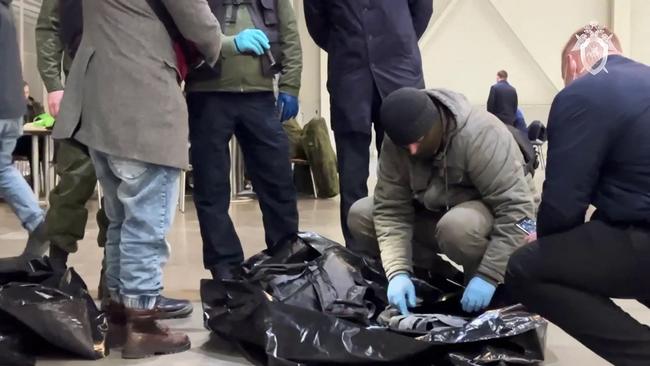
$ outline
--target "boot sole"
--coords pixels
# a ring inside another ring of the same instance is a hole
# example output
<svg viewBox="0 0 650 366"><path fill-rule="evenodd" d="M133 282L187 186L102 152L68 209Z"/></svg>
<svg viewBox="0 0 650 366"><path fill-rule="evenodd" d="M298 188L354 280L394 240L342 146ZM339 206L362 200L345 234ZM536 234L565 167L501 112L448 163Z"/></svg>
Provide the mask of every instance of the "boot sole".
<svg viewBox="0 0 650 366"><path fill-rule="evenodd" d="M184 345L174 348L168 348L164 350L160 350L149 352L130 352L123 350L122 353L122 359L141 359L153 357L158 356L180 353L187 351L191 349L191 342Z"/></svg>
<svg viewBox="0 0 650 366"><path fill-rule="evenodd" d="M185 308L172 312L162 312L157 315L157 318L162 320L165 319L178 319L190 317L193 312L193 307L187 307L189 308Z"/></svg>
<svg viewBox="0 0 650 366"><path fill-rule="evenodd" d="M179 319L186 318L190 317L193 312L193 307L188 307L190 308L186 308L172 312L160 312L157 316L156 318L160 320ZM106 312L106 310L102 305L101 310L102 312Z"/></svg>

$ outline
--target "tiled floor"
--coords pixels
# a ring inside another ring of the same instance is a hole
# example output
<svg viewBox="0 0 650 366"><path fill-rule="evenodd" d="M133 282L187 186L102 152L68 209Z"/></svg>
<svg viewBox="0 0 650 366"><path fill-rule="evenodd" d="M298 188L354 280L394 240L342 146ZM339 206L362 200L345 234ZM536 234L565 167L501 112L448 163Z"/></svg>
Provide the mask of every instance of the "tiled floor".
<svg viewBox="0 0 650 366"><path fill-rule="evenodd" d="M201 242L197 218L192 204L188 201L186 214L178 214L169 238L173 252L172 257L165 270L165 295L188 298L195 301L199 299L198 288L199 280L207 275L202 266L201 253ZM191 319L170 321L170 325L189 333L193 342L193 349L186 353L139 361L124 361L119 358L119 354L113 354L107 359L94 362L59 360L40 360L38 365L58 366L71 365L154 365L163 364L167 366L194 365L247 365L246 361L224 346L216 347L206 344L209 338L209 333L203 329L200 307L197 301L195 314ZM342 239L339 228L338 200L322 200L302 199L299 205L301 216L301 230L314 231L337 241ZM609 364L602 360L557 328L552 326L548 336L547 365L564 365L568 366L581 365L597 366ZM263 231L260 212L255 201L232 204L232 215L243 243L246 255L254 254L264 248ZM89 223L85 238L79 245L80 249L78 253L71 257L71 263L83 277L91 288L95 288L98 283L101 253L94 240L97 234L96 224L93 218L96 205L92 203ZM26 241L26 235L13 215L5 204L0 204L0 257L18 254ZM634 302L622 302L623 307L638 319L650 324L650 310Z"/></svg>

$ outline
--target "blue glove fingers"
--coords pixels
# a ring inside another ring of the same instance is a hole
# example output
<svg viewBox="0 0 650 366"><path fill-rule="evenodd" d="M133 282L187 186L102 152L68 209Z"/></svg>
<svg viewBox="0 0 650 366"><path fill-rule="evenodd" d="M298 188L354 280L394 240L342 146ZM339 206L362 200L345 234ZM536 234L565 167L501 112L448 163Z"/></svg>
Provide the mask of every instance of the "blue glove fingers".
<svg viewBox="0 0 650 366"><path fill-rule="evenodd" d="M250 43L251 49L255 54L259 56L263 54L264 52L264 51L261 45L256 40L252 39L251 38Z"/></svg>
<svg viewBox="0 0 650 366"><path fill-rule="evenodd" d="M397 300L397 307L402 315L408 315L410 314L408 310L408 308L406 304L406 298L402 297L398 302Z"/></svg>
<svg viewBox="0 0 650 366"><path fill-rule="evenodd" d="M480 309L480 297L476 297L472 303L471 301L471 311L474 312L474 313L479 311Z"/></svg>
<svg viewBox="0 0 650 366"><path fill-rule="evenodd" d="M293 118L297 116L297 109L295 105L295 103L290 103L289 105L285 105L285 109L284 112L285 116L284 120L287 120Z"/></svg>
<svg viewBox="0 0 650 366"><path fill-rule="evenodd" d="M416 302L416 295L414 286L411 284L412 285L407 288L406 297L406 298L408 302L408 306L409 308L413 308L417 305Z"/></svg>
<svg viewBox="0 0 650 366"><path fill-rule="evenodd" d="M403 315L408 315L409 313L407 305L407 299L410 303L415 297L415 290L412 282L408 274L398 274L390 280L387 293L390 304L397 308Z"/></svg>
<svg viewBox="0 0 650 366"><path fill-rule="evenodd" d="M483 298L481 303L478 305L480 306L478 310L482 310L486 309L489 305L491 301L491 298L490 298L486 296L486 297Z"/></svg>
<svg viewBox="0 0 650 366"><path fill-rule="evenodd" d="M470 311L469 301L467 293L467 290L466 290L461 301L463 311L468 312L468 313L472 311Z"/></svg>
<svg viewBox="0 0 650 366"><path fill-rule="evenodd" d="M268 38L264 32L256 29L254 33L254 36L260 45L265 50L270 49L270 42Z"/></svg>
<svg viewBox="0 0 650 366"><path fill-rule="evenodd" d="M265 48L269 48L269 43L268 39L264 33L260 30L256 29L247 29L240 32L235 38L235 42L240 53L251 52L255 53L256 55L260 55L264 54Z"/></svg>
<svg viewBox="0 0 650 366"><path fill-rule="evenodd" d="M468 285L461 301L464 311L469 312L476 312L485 309L489 304L494 294L496 287L492 284L479 277L474 277Z"/></svg>

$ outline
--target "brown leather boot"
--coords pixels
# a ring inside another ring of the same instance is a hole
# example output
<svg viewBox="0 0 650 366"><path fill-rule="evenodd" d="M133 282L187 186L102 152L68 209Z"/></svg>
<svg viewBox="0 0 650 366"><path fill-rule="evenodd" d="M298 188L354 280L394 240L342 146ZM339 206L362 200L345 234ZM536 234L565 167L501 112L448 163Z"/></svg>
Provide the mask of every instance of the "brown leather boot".
<svg viewBox="0 0 650 366"><path fill-rule="evenodd" d="M101 308L107 313L108 321L109 326L106 341L107 347L110 349L119 348L123 347L126 342L127 328L127 320L124 305L111 301Z"/></svg>
<svg viewBox="0 0 650 366"><path fill-rule="evenodd" d="M161 324L156 320L158 317L156 310L139 310L126 308L127 330L127 338L122 353L122 358L127 359L137 359L160 355L178 353L191 349L191 344L188 336L182 333L172 333L169 328Z"/></svg>

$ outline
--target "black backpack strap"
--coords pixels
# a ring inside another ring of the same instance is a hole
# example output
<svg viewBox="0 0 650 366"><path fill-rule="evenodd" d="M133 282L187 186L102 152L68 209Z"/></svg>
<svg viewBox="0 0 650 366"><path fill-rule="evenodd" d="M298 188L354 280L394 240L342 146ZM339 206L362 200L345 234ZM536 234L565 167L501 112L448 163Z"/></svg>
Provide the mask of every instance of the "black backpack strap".
<svg viewBox="0 0 650 366"><path fill-rule="evenodd" d="M534 175L537 164L537 155L535 149L530 140L519 130L513 126L507 125L506 124L506 128L510 131L514 138L519 148L523 155L525 164L525 173L528 174Z"/></svg>
<svg viewBox="0 0 650 366"><path fill-rule="evenodd" d="M151 9L152 9L160 21L162 22L173 41L179 41L184 40L183 36L178 29L171 15L167 9L164 5L160 0L146 0Z"/></svg>

